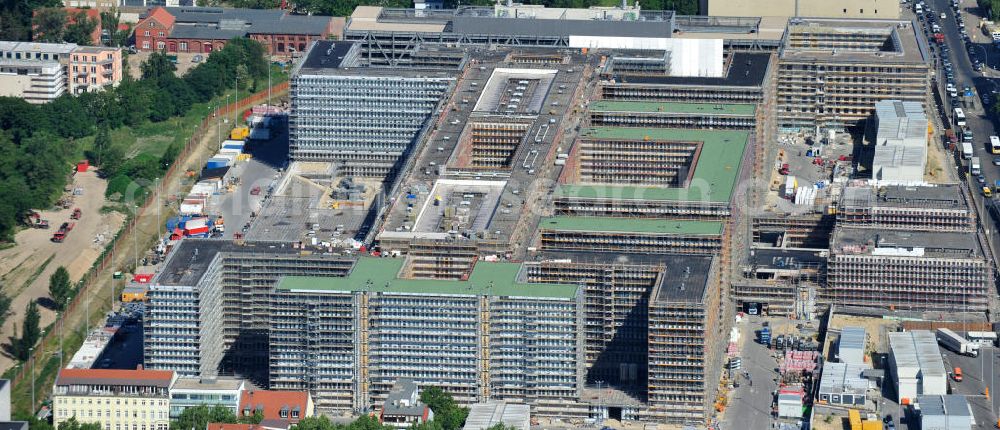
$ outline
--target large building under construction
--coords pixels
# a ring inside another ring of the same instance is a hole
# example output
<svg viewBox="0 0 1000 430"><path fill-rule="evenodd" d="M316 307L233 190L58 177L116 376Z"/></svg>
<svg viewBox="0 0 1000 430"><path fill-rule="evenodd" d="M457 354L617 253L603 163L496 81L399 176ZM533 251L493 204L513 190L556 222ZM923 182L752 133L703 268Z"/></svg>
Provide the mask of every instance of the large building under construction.
<svg viewBox="0 0 1000 430"><path fill-rule="evenodd" d="M839 130L871 117L877 101L895 100L916 102L926 106L928 102L931 71L930 53L925 38L911 21L883 20L797 19L789 21L778 62L776 109L780 127L787 129L802 129L810 131L817 127Z"/></svg>
<svg viewBox="0 0 1000 430"><path fill-rule="evenodd" d="M381 403L400 377L443 387L462 403L495 400L529 404L534 415L572 419L603 418L684 424L705 423L716 399L725 337L732 313L726 289L732 265L731 242L746 232L740 184L759 168L763 132L774 124L771 81L775 56L760 49L779 41L760 19L677 17L672 12L639 10L638 6L565 9L511 4L442 11L359 7L347 23L344 42L317 42L292 72L290 139L292 164L240 243L187 240L176 246L152 288L146 353L151 368L171 368L182 355L188 375L238 374L272 389L309 390L321 411L360 411ZM306 199L282 194L286 183L312 190ZM365 180L387 178L379 187L359 187ZM314 233L337 224L330 240ZM170 336L171 330L186 334L182 342ZM737 45L755 52L722 50ZM180 302L173 288L188 292ZM222 344L219 355L207 350Z"/></svg>
<svg viewBox="0 0 1000 430"><path fill-rule="evenodd" d="M931 232L871 229L851 227L838 227L832 239L828 264L827 285L820 291L823 300L834 305L906 310L956 312L983 312L987 310L987 295L991 285L989 265L979 244L977 236L970 233L939 231Z"/></svg>
<svg viewBox="0 0 1000 430"><path fill-rule="evenodd" d="M311 391L319 409L331 411L365 410L382 403L398 379L409 378L421 385L439 386L465 405L490 399L530 404L536 414L547 416L586 416L588 410L578 402L583 385L582 365L583 355L583 296L578 285L527 283L518 264L479 262L464 280L399 279L404 260L400 259L361 258L345 277L286 277L277 285L271 300L270 388Z"/></svg>
<svg viewBox="0 0 1000 430"><path fill-rule="evenodd" d="M931 186L894 186L874 187L869 185L849 187L844 189L837 211L837 225L863 228L936 231L973 232L975 228L975 216L967 200L967 194L959 184Z"/></svg>
<svg viewBox="0 0 1000 430"><path fill-rule="evenodd" d="M290 155L293 160L333 162L347 175L383 177L399 170L440 101L454 80L452 69L461 63L461 53L440 65L428 59L428 64L417 64L409 69L381 69L368 66L359 53L360 45L344 42L321 41L314 44L292 72L291 92L292 106L289 125Z"/></svg>

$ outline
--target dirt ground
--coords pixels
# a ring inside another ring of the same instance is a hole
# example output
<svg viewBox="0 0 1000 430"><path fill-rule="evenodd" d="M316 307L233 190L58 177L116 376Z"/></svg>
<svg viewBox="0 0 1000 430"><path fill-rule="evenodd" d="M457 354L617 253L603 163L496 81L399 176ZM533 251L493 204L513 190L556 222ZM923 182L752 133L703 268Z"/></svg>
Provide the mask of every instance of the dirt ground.
<svg viewBox="0 0 1000 430"><path fill-rule="evenodd" d="M925 171L925 180L930 183L935 184L953 183L958 182L958 179L955 166L954 155L946 151L941 143L944 138L935 133L928 145L928 154L927 163Z"/></svg>
<svg viewBox="0 0 1000 430"><path fill-rule="evenodd" d="M176 66L176 76L182 76L199 63L193 62L194 57L199 54L191 53L178 53L169 55L177 55L178 59ZM133 77L141 74L141 63L148 59L152 52L138 52L137 54L128 54L128 65ZM200 54L202 56L202 63L208 56L204 54Z"/></svg>
<svg viewBox="0 0 1000 430"><path fill-rule="evenodd" d="M48 278L60 266L66 267L73 282L78 281L94 263L108 242L124 223L124 216L116 212L101 214L100 210L105 204L104 196L106 181L98 178L94 168L87 172L75 174L71 187L82 188L83 194L75 197L74 206L81 209L82 215L63 243L54 243L49 240L61 224L70 220L72 209L48 210L40 212L41 218L49 221L50 229L24 229L15 236L17 246L0 251L0 284L3 292L14 299L5 325L0 330L0 342L7 342L8 338L15 335L13 326L21 324L25 308L30 301L48 296ZM41 310L41 323L43 327L54 321L56 313L43 306ZM0 354L0 369L6 369L14 363L6 354Z"/></svg>

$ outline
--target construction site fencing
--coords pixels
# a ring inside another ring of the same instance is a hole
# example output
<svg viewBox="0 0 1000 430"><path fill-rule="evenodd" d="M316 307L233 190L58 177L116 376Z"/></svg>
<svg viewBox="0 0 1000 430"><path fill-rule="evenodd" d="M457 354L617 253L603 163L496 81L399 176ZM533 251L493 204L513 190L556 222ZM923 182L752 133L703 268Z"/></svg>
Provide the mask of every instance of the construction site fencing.
<svg viewBox="0 0 1000 430"><path fill-rule="evenodd" d="M113 239L90 269L77 284L77 293L59 318L65 319L65 315L78 313L81 306L88 306L85 321L89 321L95 310L101 309L99 305L93 309L89 308L92 295L97 295L96 286L100 283L99 274L112 265L114 255L119 254L127 247L132 245L122 238L135 233L136 221L145 215L147 210L151 209L153 204L161 204L161 189L158 185L148 193L141 205L128 220L124 227ZM211 116L204 118L163 176L163 181L168 182L176 179L182 166L179 162L189 156L197 147L214 124L213 119L221 115L226 116L236 113L238 118L239 113L253 106L285 93L290 84L286 81L237 101L220 106L213 111ZM64 330L48 330L27 361L43 362L58 354L59 337L63 335ZM25 376L29 366L22 365L12 379L12 385L17 386ZM115 291L111 291L109 306L113 303Z"/></svg>

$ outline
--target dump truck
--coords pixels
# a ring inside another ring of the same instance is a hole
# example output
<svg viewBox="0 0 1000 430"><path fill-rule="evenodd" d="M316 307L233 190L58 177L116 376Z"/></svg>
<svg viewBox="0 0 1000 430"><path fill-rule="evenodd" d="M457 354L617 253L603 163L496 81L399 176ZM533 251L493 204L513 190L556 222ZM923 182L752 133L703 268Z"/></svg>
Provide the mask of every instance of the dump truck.
<svg viewBox="0 0 1000 430"><path fill-rule="evenodd" d="M937 341L943 346L959 354L974 357L978 356L979 346L977 343L971 342L948 328L939 328L936 333Z"/></svg>
<svg viewBox="0 0 1000 430"><path fill-rule="evenodd" d="M75 227L75 223L68 222L64 222L57 231L56 231L51 239L51 241L59 243L63 242L70 231Z"/></svg>

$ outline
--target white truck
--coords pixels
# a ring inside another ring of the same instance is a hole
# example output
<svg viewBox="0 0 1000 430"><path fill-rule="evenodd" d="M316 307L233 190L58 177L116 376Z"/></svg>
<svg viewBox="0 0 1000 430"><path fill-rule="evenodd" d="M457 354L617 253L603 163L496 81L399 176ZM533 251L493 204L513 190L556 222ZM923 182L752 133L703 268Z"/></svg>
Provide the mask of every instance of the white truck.
<svg viewBox="0 0 1000 430"><path fill-rule="evenodd" d="M972 157L970 163L969 171L970 170L970 175L977 176L982 173L980 161L980 157Z"/></svg>
<svg viewBox="0 0 1000 430"><path fill-rule="evenodd" d="M978 356L980 345L977 343L971 342L948 328L939 328L936 333L937 341L943 346L959 354L975 357Z"/></svg>
<svg viewBox="0 0 1000 430"><path fill-rule="evenodd" d="M962 142L962 157L965 159L971 159L973 155L973 150L972 143L970 142Z"/></svg>

